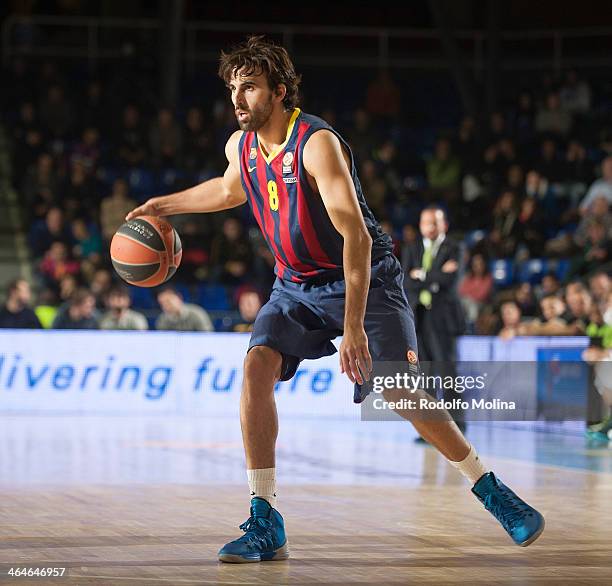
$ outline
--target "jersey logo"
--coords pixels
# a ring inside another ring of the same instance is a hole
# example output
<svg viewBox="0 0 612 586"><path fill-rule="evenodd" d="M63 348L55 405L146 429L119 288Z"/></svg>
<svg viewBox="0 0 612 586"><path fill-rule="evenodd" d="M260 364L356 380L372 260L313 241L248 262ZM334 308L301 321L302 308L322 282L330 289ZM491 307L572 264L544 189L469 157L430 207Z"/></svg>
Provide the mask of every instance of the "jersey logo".
<svg viewBox="0 0 612 586"><path fill-rule="evenodd" d="M248 166L248 171L249 173L253 172L257 168L256 166L252 167Z"/></svg>
<svg viewBox="0 0 612 586"><path fill-rule="evenodd" d="M292 152L286 152L283 158L282 163L282 170L283 174L287 174L292 173L292 166L294 158L294 156Z"/></svg>
<svg viewBox="0 0 612 586"><path fill-rule="evenodd" d="M257 150L255 147L251 147L250 152L249 158L252 160L256 159L257 157Z"/></svg>
<svg viewBox="0 0 612 586"><path fill-rule="evenodd" d="M290 184L297 183L297 177L293 176L295 177L283 177L283 181L287 184Z"/></svg>

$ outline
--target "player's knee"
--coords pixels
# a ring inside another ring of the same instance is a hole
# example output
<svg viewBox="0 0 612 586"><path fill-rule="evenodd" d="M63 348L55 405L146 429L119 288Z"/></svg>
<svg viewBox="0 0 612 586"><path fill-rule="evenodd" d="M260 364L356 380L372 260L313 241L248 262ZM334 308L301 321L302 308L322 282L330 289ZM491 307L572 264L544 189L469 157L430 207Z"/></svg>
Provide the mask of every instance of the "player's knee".
<svg viewBox="0 0 612 586"><path fill-rule="evenodd" d="M258 388L266 387L274 384L279 380L282 362L282 358L279 352L268 347L262 346L256 346L249 351L244 362L244 376L245 388L253 387Z"/></svg>

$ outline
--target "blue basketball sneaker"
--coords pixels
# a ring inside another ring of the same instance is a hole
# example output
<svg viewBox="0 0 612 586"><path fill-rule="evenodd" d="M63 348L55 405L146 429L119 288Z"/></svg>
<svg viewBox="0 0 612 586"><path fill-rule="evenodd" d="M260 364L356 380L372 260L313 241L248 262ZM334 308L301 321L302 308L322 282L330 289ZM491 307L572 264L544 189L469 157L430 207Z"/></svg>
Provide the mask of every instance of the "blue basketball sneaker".
<svg viewBox="0 0 612 586"><path fill-rule="evenodd" d="M588 427L586 431L586 437L593 442L606 443L612 439L612 415L610 415L601 422Z"/></svg>
<svg viewBox="0 0 612 586"><path fill-rule="evenodd" d="M499 480L491 471L481 477L473 487L472 491L488 511L495 516L516 544L523 547L529 545L538 538L544 529L545 524L543 516L535 509L530 506Z"/></svg>
<svg viewBox="0 0 612 586"><path fill-rule="evenodd" d="M225 545L218 553L219 561L233 563L250 563L254 562L284 560L289 558L289 552L282 515L264 499L259 497L254 497L251 501L250 516L248 520L239 526L246 533L239 538Z"/></svg>

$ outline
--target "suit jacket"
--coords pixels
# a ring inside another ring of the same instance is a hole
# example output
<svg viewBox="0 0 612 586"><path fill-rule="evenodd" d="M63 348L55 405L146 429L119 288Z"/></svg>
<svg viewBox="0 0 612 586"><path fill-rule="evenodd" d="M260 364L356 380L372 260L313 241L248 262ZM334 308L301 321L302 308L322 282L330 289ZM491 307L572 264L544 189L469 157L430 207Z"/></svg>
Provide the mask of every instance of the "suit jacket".
<svg viewBox="0 0 612 586"><path fill-rule="evenodd" d="M402 263L405 273L405 288L410 304L415 310L415 315L419 314L416 310L419 303L419 294L424 288L432 293L431 313L436 331L442 332L452 335L461 335L465 329L465 319L462 307L456 290L459 271L448 273L442 271L442 267L448 260L454 260L460 265L460 250L458 244L447 236L440 246L432 262L432 266L424 281L411 278L410 273L413 268L422 268L422 262L424 251L424 247L422 239L406 248L402 256Z"/></svg>

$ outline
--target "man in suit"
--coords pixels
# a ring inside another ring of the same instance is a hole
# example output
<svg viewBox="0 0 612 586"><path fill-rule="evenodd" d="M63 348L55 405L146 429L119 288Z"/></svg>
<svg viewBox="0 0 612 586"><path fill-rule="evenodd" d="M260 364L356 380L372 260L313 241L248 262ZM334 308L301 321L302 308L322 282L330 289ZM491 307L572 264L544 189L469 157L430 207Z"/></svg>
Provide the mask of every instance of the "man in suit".
<svg viewBox="0 0 612 586"><path fill-rule="evenodd" d="M419 225L421 236L404 251L402 262L405 273L405 286L408 298L415 314L420 362L436 362L433 374L443 376L455 376L456 344L456 336L464 332L465 322L462 308L456 290L460 257L459 245L447 236L448 222L444 211L438 207L428 207L422 211ZM464 430L463 414L459 411L450 412L456 420L459 427ZM444 400L451 400L458 397L451 389L443 389Z"/></svg>

